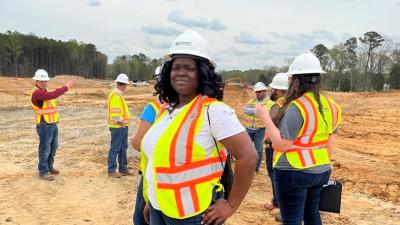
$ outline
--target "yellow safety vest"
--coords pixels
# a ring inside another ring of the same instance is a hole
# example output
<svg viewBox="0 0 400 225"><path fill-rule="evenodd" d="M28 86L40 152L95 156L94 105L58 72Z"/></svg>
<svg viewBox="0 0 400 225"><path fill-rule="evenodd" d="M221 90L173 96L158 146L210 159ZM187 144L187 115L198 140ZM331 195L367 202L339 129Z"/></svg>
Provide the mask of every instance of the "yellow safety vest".
<svg viewBox="0 0 400 225"><path fill-rule="evenodd" d="M124 122L127 126L130 124L130 120L131 116L129 110L129 108L126 102L119 92L117 90L113 90L109 95L108 100L108 123L110 128L119 128L122 126L117 122Z"/></svg>
<svg viewBox="0 0 400 225"><path fill-rule="evenodd" d="M321 95L320 99L323 109L325 121L318 109L318 103L314 100L314 93L308 92L301 97L291 102L299 109L304 122L295 141L294 142L291 147L284 152L278 151L280 150L274 147L274 159L273 166L275 166L279 159L284 154L286 154L287 159L291 166L298 169L302 169L331 163L327 148L327 144L329 136L337 128L341 121L341 107L334 101Z"/></svg>
<svg viewBox="0 0 400 225"><path fill-rule="evenodd" d="M249 128L264 128L265 126L262 121L261 119L254 115L245 115L245 121L244 125ZM270 109L274 103L273 101L267 98L266 98L260 103L263 105L268 109ZM247 102L246 107L254 108L256 104L258 104L259 103L257 99L252 99Z"/></svg>
<svg viewBox="0 0 400 225"><path fill-rule="evenodd" d="M57 111L57 103L55 99L53 99L49 100L43 101L43 105L42 108L40 108L31 102L32 106L33 111L34 109L36 124L40 124L42 115L46 123L50 124L53 123L57 123L59 119L59 115Z"/></svg>
<svg viewBox="0 0 400 225"><path fill-rule="evenodd" d="M220 153L221 159L219 158L216 146L206 148L195 142L195 137L200 130L204 123L209 123L203 119L204 117L204 107L210 104L217 104L220 102L206 96L199 95L182 109L171 122L168 128L163 132L155 146L152 171L154 171L155 194L161 210L164 214L172 218L182 219L191 217L199 214L205 211L211 203L213 190L214 186L223 187L219 181L223 171L221 160L225 163L227 156L226 150L222 144L217 142ZM154 124L159 123L168 113L165 106L163 106ZM147 158L142 149L142 157L141 163L143 174L146 174ZM143 191L145 200L148 201L146 176L144 176Z"/></svg>

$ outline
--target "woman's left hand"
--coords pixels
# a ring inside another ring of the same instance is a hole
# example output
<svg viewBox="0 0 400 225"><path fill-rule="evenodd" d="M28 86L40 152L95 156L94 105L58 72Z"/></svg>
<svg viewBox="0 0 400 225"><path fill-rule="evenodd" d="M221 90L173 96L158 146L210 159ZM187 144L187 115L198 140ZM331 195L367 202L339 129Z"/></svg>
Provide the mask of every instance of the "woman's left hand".
<svg viewBox="0 0 400 225"><path fill-rule="evenodd" d="M202 223L207 225L210 224L220 224L226 220L228 218L234 213L234 210L228 202L227 200L221 198L217 200L216 200L214 204L209 207L204 213L203 216Z"/></svg>

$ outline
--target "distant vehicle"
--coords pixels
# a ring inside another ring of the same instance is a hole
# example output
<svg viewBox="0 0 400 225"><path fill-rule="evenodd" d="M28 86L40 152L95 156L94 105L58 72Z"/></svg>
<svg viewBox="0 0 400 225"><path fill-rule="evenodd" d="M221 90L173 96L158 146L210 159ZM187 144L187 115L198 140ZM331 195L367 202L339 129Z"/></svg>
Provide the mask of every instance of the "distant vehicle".
<svg viewBox="0 0 400 225"><path fill-rule="evenodd" d="M138 87L143 86L147 87L149 84L147 81L139 80L134 80L132 84L133 86Z"/></svg>

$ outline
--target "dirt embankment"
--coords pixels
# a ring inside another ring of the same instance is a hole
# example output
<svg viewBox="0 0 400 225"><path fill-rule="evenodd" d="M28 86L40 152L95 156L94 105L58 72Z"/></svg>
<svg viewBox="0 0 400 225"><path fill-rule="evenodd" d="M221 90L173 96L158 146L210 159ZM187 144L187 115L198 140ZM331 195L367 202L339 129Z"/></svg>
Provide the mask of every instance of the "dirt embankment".
<svg viewBox="0 0 400 225"><path fill-rule="evenodd" d="M126 177L119 179L108 179L106 171L108 147L110 138L106 123L106 101L112 82L100 80L87 80L80 78L75 86L59 99L61 119L59 125L59 147L55 164L61 173L54 182L45 182L37 178L37 150L38 142L29 98L34 87L32 79L0 77L0 162L2 166L0 172L0 224L68 224L132 224L131 216L135 199L136 187L139 176ZM333 177L342 181L344 186L341 214L322 213L324 224L400 224L400 172L398 159L400 158L400 102L400 92L386 92L384 93L325 93L338 101L343 107L344 119L337 136L336 150ZM275 224L273 216L276 210L271 213L263 209L262 205L271 198L271 188L263 163L263 170L254 179L251 189L239 210L227 221L227 225L258 224ZM129 132L130 138L135 131L137 119L146 102L153 99L153 87L129 87L126 96L134 116ZM244 104L253 94L251 90L228 85L223 99L243 118L242 109ZM49 81L49 89L53 89L65 83L71 77L67 76L59 76ZM132 171L137 169L139 157L136 151L129 147L129 160Z"/></svg>

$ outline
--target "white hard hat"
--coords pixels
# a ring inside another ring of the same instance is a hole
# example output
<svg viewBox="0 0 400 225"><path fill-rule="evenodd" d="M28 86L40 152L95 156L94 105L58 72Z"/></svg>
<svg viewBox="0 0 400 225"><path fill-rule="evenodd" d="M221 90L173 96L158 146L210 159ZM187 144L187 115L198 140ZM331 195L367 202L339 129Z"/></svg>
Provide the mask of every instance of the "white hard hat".
<svg viewBox="0 0 400 225"><path fill-rule="evenodd" d="M260 91L267 90L267 88L263 82L257 82L254 86L254 92Z"/></svg>
<svg viewBox="0 0 400 225"><path fill-rule="evenodd" d="M287 73L277 73L273 78L271 84L270 82L269 87L280 90L288 90L288 77Z"/></svg>
<svg viewBox="0 0 400 225"><path fill-rule="evenodd" d="M34 77L32 79L40 81L46 81L50 80L47 72L43 69L38 69L35 73Z"/></svg>
<svg viewBox="0 0 400 225"><path fill-rule="evenodd" d="M321 74L326 73L326 72L322 70L319 59L313 54L311 53L302 53L294 59L294 60L290 66L288 72L287 72L290 77L295 74Z"/></svg>
<svg viewBox="0 0 400 225"><path fill-rule="evenodd" d="M165 62L172 60L173 55L180 54L184 54L196 56L206 59L216 68L216 64L211 58L208 51L208 44L207 40L195 31L189 29L184 32L177 37L174 41L167 55L164 56Z"/></svg>
<svg viewBox="0 0 400 225"><path fill-rule="evenodd" d="M129 79L127 75L123 73L122 73L118 75L115 81L120 83L129 84Z"/></svg>
<svg viewBox="0 0 400 225"><path fill-rule="evenodd" d="M162 66L164 65L161 65L157 67L154 72L154 75L158 76L158 74L159 76L162 70Z"/></svg>

